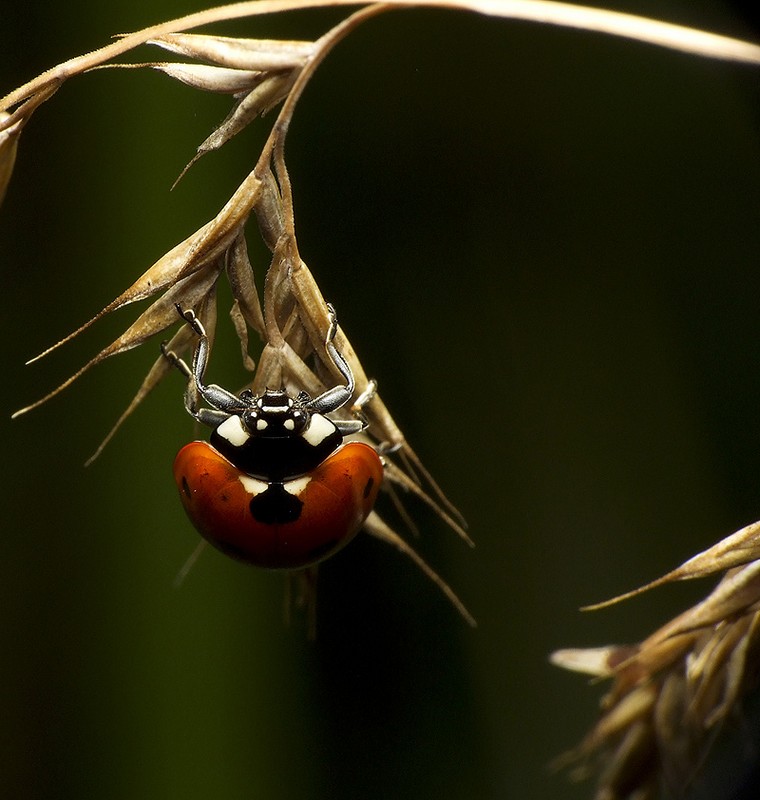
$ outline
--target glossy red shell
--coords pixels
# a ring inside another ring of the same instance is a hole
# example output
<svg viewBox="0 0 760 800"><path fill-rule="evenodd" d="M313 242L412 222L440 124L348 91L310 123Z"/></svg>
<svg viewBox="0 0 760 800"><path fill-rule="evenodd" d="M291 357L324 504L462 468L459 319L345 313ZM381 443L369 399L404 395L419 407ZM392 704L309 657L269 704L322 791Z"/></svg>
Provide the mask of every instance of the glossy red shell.
<svg viewBox="0 0 760 800"><path fill-rule="evenodd" d="M297 519L285 522L260 522L251 512L251 501L260 496L266 484L259 482L258 489L251 490L251 481L207 442L195 441L182 448L175 459L174 476L185 511L200 534L213 545L230 556L260 567L275 569L297 569L316 563L332 555L348 543L358 532L373 506L383 478L383 466L375 450L367 445L355 442L344 443L308 476L309 480L297 496L302 504Z"/></svg>

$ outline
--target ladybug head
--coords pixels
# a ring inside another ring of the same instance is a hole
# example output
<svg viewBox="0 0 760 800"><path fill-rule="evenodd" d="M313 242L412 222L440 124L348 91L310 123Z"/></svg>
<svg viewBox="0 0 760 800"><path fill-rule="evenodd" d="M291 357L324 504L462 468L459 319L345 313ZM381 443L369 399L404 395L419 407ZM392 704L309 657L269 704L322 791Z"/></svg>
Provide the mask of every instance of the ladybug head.
<svg viewBox="0 0 760 800"><path fill-rule="evenodd" d="M246 408L240 416L244 426L251 435L269 438L280 438L298 435L307 427L311 415L304 405L300 396L295 399L284 389L272 390L267 388L263 394L257 397L249 390L244 390L239 397L244 401Z"/></svg>

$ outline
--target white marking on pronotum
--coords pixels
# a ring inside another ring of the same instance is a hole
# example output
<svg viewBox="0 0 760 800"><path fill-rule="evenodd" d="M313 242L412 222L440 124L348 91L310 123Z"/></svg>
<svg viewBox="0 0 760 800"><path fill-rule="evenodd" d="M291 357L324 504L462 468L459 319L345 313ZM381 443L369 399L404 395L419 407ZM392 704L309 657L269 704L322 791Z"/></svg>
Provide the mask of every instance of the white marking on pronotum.
<svg viewBox="0 0 760 800"><path fill-rule="evenodd" d="M304 491L312 479L309 475L305 476L288 481L283 484L284 489L293 496L297 496Z"/></svg>
<svg viewBox="0 0 760 800"><path fill-rule="evenodd" d="M287 398L287 405L283 406L279 404L271 405L265 405L260 402L259 405L261 409L264 413L268 413L281 414L286 412L293 407L294 403L293 398Z"/></svg>
<svg viewBox="0 0 760 800"><path fill-rule="evenodd" d="M310 423L303 436L309 444L316 447L324 441L324 440L335 432L335 425L328 419L320 414L316 413L312 415Z"/></svg>
<svg viewBox="0 0 760 800"><path fill-rule="evenodd" d="M259 419L258 421L257 419L256 427L258 431L262 431L266 429L268 425L267 421L263 419Z"/></svg>
<svg viewBox="0 0 760 800"><path fill-rule="evenodd" d="M283 422L283 427L287 430L291 431L295 429L295 423L293 419L286 419L284 423Z"/></svg>
<svg viewBox="0 0 760 800"><path fill-rule="evenodd" d="M250 437L243 425L242 420L239 416L233 415L226 420L216 429L216 433L234 446L240 447L246 443Z"/></svg>
<svg viewBox="0 0 760 800"><path fill-rule="evenodd" d="M247 475L243 474L239 475L239 479L245 490L252 496L256 496L266 491L269 485L266 481L263 481Z"/></svg>

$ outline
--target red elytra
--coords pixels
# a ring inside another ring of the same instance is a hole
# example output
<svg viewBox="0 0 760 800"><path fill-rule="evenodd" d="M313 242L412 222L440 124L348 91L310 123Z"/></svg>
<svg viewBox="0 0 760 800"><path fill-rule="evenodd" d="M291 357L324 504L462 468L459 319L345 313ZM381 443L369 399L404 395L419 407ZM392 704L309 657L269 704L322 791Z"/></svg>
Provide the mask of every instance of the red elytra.
<svg viewBox="0 0 760 800"><path fill-rule="evenodd" d="M372 509L383 478L383 465L376 451L366 444L355 442L344 443L307 475L280 484L250 478L205 442L195 441L182 448L174 461L174 476L185 511L200 534L214 546L229 556L256 566L272 569L297 569L315 564L334 554L354 538Z"/></svg>

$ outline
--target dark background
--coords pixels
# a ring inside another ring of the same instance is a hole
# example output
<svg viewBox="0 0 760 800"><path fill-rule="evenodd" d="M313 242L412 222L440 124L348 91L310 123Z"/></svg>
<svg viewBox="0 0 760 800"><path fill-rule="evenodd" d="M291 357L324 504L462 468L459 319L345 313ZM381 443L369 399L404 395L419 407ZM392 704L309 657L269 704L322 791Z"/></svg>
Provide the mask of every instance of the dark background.
<svg viewBox="0 0 760 800"><path fill-rule="evenodd" d="M318 642L306 643L301 622L282 626L282 580L207 551L180 591L171 582L197 540L176 499L170 468L175 451L193 435L177 378L158 389L91 468L81 467L130 398L158 351L150 345L102 365L44 408L11 424L10 412L47 392L130 324L138 310L123 310L39 365L22 363L97 312L168 249L216 213L255 161L263 127L200 161L172 194L168 187L229 105L150 73L104 71L74 79L38 112L23 135L17 170L0 218L3 366L0 430L5 447L0 598L1 773L10 796L30 798L486 799L585 798L592 787L570 787L546 765L591 726L602 688L547 664L555 648L637 640L708 591L710 582L670 587L605 612L582 616L576 609L651 579L760 515L760 278L760 97L757 68L707 61L621 40L459 13L417 10L388 14L365 25L331 55L303 96L287 143L301 250L408 439L466 517L478 548L471 552L425 510L412 507L423 534L414 544L461 596L480 623L470 631L420 572L397 553L364 536L321 570ZM2 10L1 92L57 62L105 43L109 36L202 7L175 3L77 3L16 5ZM630 2L617 7L752 39L754 21L717 2ZM311 13L276 21L244 21L214 28L225 35L319 35L337 14ZM243 379L235 343L223 316L212 379L233 387ZM267 259L249 236L261 275Z"/></svg>

